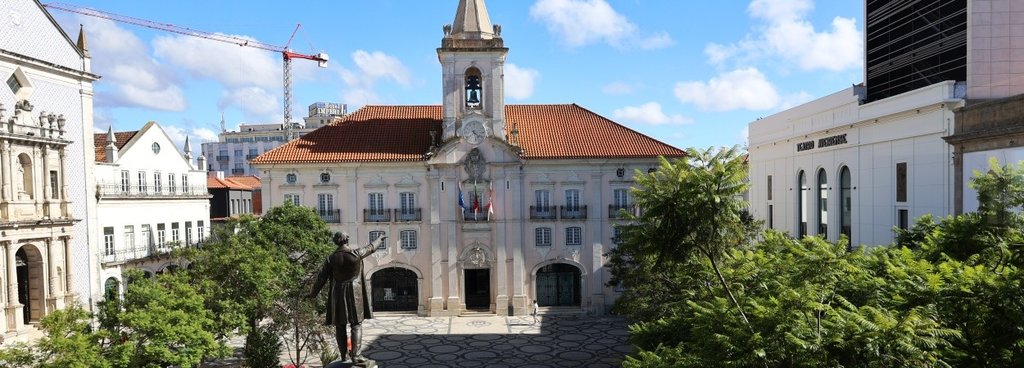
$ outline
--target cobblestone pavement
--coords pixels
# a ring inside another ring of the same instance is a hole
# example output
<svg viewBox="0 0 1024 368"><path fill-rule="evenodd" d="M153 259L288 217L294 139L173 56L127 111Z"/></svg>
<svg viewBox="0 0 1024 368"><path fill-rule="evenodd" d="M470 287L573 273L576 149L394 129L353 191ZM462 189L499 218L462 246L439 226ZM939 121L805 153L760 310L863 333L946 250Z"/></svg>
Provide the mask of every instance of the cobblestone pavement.
<svg viewBox="0 0 1024 368"><path fill-rule="evenodd" d="M418 367L617 367L628 353L633 351L627 340L627 323L622 318L566 315L541 316L535 324L532 317L485 316L447 317L381 316L364 321L364 354L383 368ZM306 367L320 367L320 363L313 357ZM237 365L224 363L215 365L221 367ZM283 354L282 363L287 362Z"/></svg>

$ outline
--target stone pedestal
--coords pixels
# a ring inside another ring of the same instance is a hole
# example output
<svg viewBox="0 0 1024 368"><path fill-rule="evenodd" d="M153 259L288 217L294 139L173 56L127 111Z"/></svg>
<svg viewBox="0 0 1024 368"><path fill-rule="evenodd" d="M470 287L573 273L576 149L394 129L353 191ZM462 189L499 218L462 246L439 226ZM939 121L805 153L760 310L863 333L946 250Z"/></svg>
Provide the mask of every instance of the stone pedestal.
<svg viewBox="0 0 1024 368"><path fill-rule="evenodd" d="M460 315L463 309L461 302L459 297L449 297L447 300L447 305L448 315L455 316Z"/></svg>
<svg viewBox="0 0 1024 368"><path fill-rule="evenodd" d="M358 363L347 362L337 361L331 363L324 366L324 368L375 368L378 366L374 360L367 360L366 362Z"/></svg>
<svg viewBox="0 0 1024 368"><path fill-rule="evenodd" d="M512 297L513 309L513 315L520 316L524 315L528 315L532 312L531 309L532 304L525 295L517 295Z"/></svg>
<svg viewBox="0 0 1024 368"><path fill-rule="evenodd" d="M445 316L446 314L444 307L444 299L439 297L438 297L428 299L427 315L432 317L437 316Z"/></svg>
<svg viewBox="0 0 1024 368"><path fill-rule="evenodd" d="M495 311L496 315L502 316L506 316L509 312L508 305L508 297L505 295L498 295L496 298Z"/></svg>

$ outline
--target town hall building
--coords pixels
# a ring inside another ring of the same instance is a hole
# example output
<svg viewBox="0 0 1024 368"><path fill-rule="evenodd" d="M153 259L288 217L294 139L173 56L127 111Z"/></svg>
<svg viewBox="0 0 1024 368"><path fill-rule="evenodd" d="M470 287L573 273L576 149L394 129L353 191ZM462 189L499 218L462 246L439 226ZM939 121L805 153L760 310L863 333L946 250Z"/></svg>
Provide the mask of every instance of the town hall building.
<svg viewBox="0 0 1024 368"><path fill-rule="evenodd" d="M333 229L348 232L354 244L365 244L382 235L390 239L366 263L375 311L411 311L430 316L458 315L467 309L517 315L527 314L534 299L539 305L603 314L621 291L606 285L610 278L604 254L614 246L621 211L634 209L630 192L635 172L648 172L657 166L657 157L681 158L685 152L618 124L576 104L505 105L503 67L509 49L503 43L500 26L491 23L483 0L460 0L453 25L446 25L438 53L443 75L443 104L423 106L365 106L337 121L251 160L262 179L262 200L268 208L289 202L314 208Z"/></svg>

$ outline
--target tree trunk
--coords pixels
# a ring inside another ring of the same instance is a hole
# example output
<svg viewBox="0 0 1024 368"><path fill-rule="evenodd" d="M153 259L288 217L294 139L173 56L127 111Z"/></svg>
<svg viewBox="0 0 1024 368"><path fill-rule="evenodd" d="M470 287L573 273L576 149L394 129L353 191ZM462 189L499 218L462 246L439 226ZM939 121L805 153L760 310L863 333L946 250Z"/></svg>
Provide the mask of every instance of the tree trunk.
<svg viewBox="0 0 1024 368"><path fill-rule="evenodd" d="M749 329L753 332L753 330L747 317L744 312L742 306L738 302L731 291L724 277L720 271L716 261L713 256L707 255L719 280L725 291L726 291L729 298L740 314L743 320Z"/></svg>

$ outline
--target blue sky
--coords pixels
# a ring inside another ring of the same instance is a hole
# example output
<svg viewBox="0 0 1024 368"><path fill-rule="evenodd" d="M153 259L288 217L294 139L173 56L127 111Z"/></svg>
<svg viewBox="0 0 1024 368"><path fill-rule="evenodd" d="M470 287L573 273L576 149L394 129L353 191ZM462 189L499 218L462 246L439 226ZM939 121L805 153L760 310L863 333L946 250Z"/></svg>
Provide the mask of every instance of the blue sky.
<svg viewBox="0 0 1024 368"><path fill-rule="evenodd" d="M851 0L656 1L644 0L491 0L486 3L493 23L502 25L502 35L509 50L506 72L506 103L575 103L679 148L743 144L748 122L863 81L863 2ZM327 68L318 68L313 61L294 61L293 117L306 116L306 105L318 101L344 102L353 109L366 104L438 104L441 99L441 76L436 54L444 24L453 22L457 0L293 1L192 0L158 1L68 0L67 4L207 31L244 37L282 46L298 22L303 25L291 45L294 51L305 53L327 52L331 59ZM239 124L280 122L282 114L281 60L279 54L51 10L73 39L80 23L85 25L94 71L104 77L95 84L96 128L133 131L152 119L159 122L179 143L188 134L196 142L215 138L222 112L230 130Z"/></svg>

